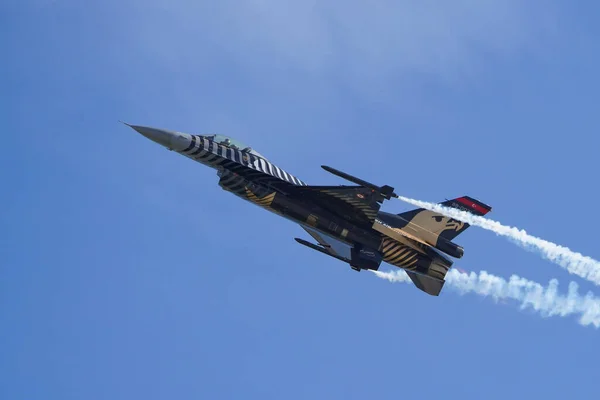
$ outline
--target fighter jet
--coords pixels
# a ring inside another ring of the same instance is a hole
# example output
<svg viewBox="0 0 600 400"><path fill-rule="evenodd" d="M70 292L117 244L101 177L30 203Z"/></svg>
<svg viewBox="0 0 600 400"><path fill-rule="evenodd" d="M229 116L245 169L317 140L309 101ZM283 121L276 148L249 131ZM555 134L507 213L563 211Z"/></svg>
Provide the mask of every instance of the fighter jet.
<svg viewBox="0 0 600 400"><path fill-rule="evenodd" d="M443 288L445 276L454 262L447 257L461 258L464 253L464 248L452 241L468 228L468 224L422 208L396 214L379 211L383 202L397 196L392 186L378 186L328 166L321 166L327 171L354 184L352 185L310 185L274 164L254 149L232 138L218 134L191 134L164 129L126 124L147 138L171 150L216 170L221 188L241 198L300 225L318 244L312 243L300 238L294 238L298 243L346 263L355 271L368 270L378 270L382 262L404 269L418 289L437 297ZM439 203L445 206L459 209L481 217L491 211L491 207L469 196L464 196Z"/></svg>

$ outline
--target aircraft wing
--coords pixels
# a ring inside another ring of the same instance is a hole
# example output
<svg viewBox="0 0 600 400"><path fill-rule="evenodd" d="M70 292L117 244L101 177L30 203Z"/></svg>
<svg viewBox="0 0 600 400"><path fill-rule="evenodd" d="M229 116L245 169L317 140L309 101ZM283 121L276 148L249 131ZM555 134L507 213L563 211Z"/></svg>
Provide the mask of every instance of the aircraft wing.
<svg viewBox="0 0 600 400"><path fill-rule="evenodd" d="M301 186L294 188L296 195L308 201L316 204L334 214L351 221L367 226L372 226L380 208L380 204L378 201L378 194L371 189L363 186Z"/></svg>
<svg viewBox="0 0 600 400"><path fill-rule="evenodd" d="M302 226L303 229L309 234L322 246L325 251L336 258L342 258L351 261L351 246L345 243L330 236L322 234L316 231L306 227Z"/></svg>
<svg viewBox="0 0 600 400"><path fill-rule="evenodd" d="M366 227L371 227L374 222L380 208L381 203L385 200L394 197L399 197L394 192L394 188L387 185L379 186L328 166L322 165L322 168L331 173L357 185L358 186L303 186L295 188L295 192L300 198L304 197L310 202L315 203L330 212L356 224Z"/></svg>

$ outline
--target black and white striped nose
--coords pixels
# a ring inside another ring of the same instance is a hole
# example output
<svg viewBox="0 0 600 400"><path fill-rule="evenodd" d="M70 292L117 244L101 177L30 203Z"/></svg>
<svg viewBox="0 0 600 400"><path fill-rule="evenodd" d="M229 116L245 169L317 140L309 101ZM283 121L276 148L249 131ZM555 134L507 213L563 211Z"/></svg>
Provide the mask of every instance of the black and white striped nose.
<svg viewBox="0 0 600 400"><path fill-rule="evenodd" d="M164 129L133 125L125 123L125 124L144 136L149 139L171 150L180 151L188 147L192 139L191 135L172 131Z"/></svg>

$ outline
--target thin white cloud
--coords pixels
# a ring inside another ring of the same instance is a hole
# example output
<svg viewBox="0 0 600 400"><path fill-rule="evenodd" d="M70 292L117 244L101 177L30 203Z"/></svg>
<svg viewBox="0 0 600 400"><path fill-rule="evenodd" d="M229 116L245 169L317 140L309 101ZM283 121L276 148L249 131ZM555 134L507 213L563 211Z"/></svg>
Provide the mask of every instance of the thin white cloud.
<svg viewBox="0 0 600 400"><path fill-rule="evenodd" d="M298 72L319 77L349 81L356 85L361 83L392 82L409 74L431 74L444 79L453 79L476 72L479 64L487 60L540 49L551 36L552 21L558 16L549 3L529 2L517 0L464 0L444 1L422 0L406 1L378 0L366 2L299 0L293 1L263 0L204 2L199 3L187 1L167 4L166 0L139 3L142 14L149 12L163 21L159 24L147 24L141 19L137 27L139 38L147 43L155 54L161 54L174 66L177 60L193 60L199 66L211 64L210 57L218 53L235 65L290 74Z"/></svg>

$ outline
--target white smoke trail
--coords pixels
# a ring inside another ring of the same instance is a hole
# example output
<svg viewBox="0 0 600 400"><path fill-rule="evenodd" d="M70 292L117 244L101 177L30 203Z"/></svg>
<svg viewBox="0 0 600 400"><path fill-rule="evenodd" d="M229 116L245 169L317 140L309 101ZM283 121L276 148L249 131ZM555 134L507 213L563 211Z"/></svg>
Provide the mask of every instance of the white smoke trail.
<svg viewBox="0 0 600 400"><path fill-rule="evenodd" d="M600 262L570 249L528 234L524 230L513 227L503 225L499 222L471 214L467 212L433 203L421 201L399 196L399 199L418 207L423 208L442 214L460 221L492 231L499 235L507 237L526 249L539 252L545 258L568 270L572 274L577 275L594 283L600 286Z"/></svg>
<svg viewBox="0 0 600 400"><path fill-rule="evenodd" d="M574 282L570 282L567 295L558 295L558 280L552 279L546 288L535 282L527 280L513 274L508 281L483 271L478 274L472 272L468 274L451 269L446 276L446 286L462 294L471 293L492 297L496 302L500 300L515 300L520 302L520 309L524 310L530 307L544 317L548 317L557 315L563 317L571 315L580 315L578 322L584 326L592 325L596 328L600 327L600 298L595 297L590 291L585 297L578 294L578 285ZM399 269L394 271L387 272L373 271L378 277L394 282L412 282L403 270Z"/></svg>

